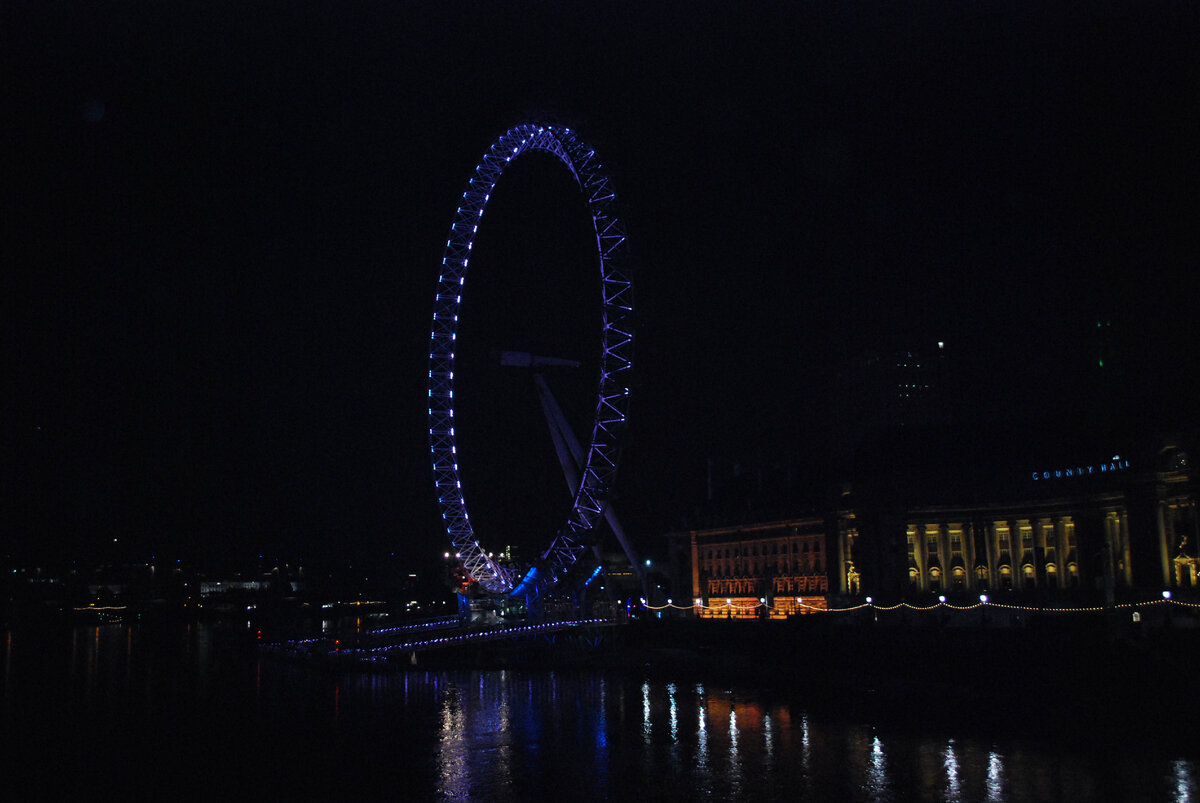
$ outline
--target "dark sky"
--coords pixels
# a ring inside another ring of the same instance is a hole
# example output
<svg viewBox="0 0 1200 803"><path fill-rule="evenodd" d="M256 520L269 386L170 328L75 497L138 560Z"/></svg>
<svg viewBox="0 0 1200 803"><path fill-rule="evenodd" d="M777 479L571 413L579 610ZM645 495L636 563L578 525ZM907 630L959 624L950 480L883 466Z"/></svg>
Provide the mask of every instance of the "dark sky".
<svg viewBox="0 0 1200 803"><path fill-rule="evenodd" d="M827 453L836 374L865 352L948 343L964 386L1005 393L1003 406L1081 399L1071 371L1087 363L1088 326L1100 316L1119 322L1136 393L1176 418L1198 408L1187 381L1196 375L1200 109L1200 13L1193 3L862 2L770 3L97 3L36 1L0 7L4 146L3 269L3 476L0 529L7 553L94 553L118 537L131 553L348 553L393 549L418 561L442 550L428 460L424 394L431 299L450 218L464 183L484 149L511 125L534 119L570 124L601 153L621 195L637 271L638 377L619 501L639 542L649 546L703 495L705 458L774 450L813 462ZM586 216L554 163L530 158L507 173L482 231L463 324L480 356L532 327L569 326L587 304ZM463 422L468 478L480 487L475 519L508 531L482 539L545 544L537 529L559 515L543 466L553 461L527 393L485 366L475 369L477 412Z"/></svg>

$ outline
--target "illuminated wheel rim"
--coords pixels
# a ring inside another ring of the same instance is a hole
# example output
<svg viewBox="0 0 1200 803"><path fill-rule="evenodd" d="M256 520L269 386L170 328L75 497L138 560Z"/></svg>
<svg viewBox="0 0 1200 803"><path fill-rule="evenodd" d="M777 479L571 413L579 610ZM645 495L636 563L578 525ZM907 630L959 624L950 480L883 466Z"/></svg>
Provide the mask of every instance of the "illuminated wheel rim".
<svg viewBox="0 0 1200 803"><path fill-rule="evenodd" d="M512 128L493 143L476 166L459 203L449 233L435 297L430 349L429 396L429 427L433 472L440 510L449 540L470 576L491 593L512 593L521 581L509 568L498 565L481 546L469 519L458 466L454 413L454 365L459 312L474 240L495 184L509 164L527 151L551 153L569 170L585 199L592 219L601 281L601 353L598 392L591 432L571 513L535 566L536 586L552 586L570 569L584 549L584 539L601 518L616 477L620 440L624 430L629 398L628 377L632 363L632 282L627 262L624 229L614 211L615 193L593 150L570 129L550 125L528 124Z"/></svg>

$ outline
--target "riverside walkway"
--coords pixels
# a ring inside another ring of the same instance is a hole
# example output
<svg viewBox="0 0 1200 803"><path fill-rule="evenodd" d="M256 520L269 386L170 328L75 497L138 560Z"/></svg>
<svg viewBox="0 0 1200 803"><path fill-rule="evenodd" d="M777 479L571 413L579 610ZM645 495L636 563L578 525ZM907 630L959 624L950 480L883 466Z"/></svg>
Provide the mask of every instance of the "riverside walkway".
<svg viewBox="0 0 1200 803"><path fill-rule="evenodd" d="M586 638L598 638L600 630L624 625L626 619L613 617L564 619L546 622L508 625L462 624L457 617L371 631L349 637L326 637L290 640L264 645L263 650L269 654L331 664L346 665L378 666L416 664L418 653L479 645L491 642L517 642L544 639L552 640L559 634L566 632L582 635Z"/></svg>

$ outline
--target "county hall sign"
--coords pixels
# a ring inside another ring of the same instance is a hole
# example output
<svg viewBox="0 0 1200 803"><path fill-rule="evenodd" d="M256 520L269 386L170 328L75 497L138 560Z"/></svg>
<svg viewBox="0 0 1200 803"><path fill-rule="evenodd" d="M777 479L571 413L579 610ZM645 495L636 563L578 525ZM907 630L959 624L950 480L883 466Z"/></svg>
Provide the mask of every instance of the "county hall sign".
<svg viewBox="0 0 1200 803"><path fill-rule="evenodd" d="M1062 469L1039 471L1032 471L1032 480L1045 480L1088 476L1097 474L1121 471L1129 468L1130 464L1128 460L1123 460L1118 456L1114 456L1112 460L1095 465L1079 466Z"/></svg>

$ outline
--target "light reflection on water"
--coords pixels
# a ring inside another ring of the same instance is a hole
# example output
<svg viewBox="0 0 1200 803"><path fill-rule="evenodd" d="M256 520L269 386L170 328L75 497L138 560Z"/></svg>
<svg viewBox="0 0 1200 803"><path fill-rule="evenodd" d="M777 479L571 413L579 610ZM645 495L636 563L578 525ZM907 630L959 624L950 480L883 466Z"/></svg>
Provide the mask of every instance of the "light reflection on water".
<svg viewBox="0 0 1200 803"><path fill-rule="evenodd" d="M358 788L365 799L389 789L406 799L517 801L533 799L620 800L725 800L954 801L1002 803L1066 799L1197 803L1198 764L1189 746L1145 743L1084 733L1066 740L1030 733L1019 738L992 738L973 730L922 730L917 710L904 727L806 708L802 696L792 699L727 687L595 672L434 672L328 675L300 666L222 650L208 627L172 631L164 644L133 627L78 628L56 645L33 648L7 633L3 666L5 732L30 734L28 753L5 757L7 773L14 778L49 777L36 763L45 754L67 765L109 766L134 759L172 779L198 755L206 756L206 778L219 784L222 767L266 765L301 792L335 794ZM55 738L53 754L37 747Z"/></svg>
<svg viewBox="0 0 1200 803"><path fill-rule="evenodd" d="M961 798L961 791L958 774L958 759L954 747L954 740L950 739L947 744L944 759L944 764L947 777L946 790L947 799L956 800Z"/></svg>
<svg viewBox="0 0 1200 803"><path fill-rule="evenodd" d="M1097 744L1064 750L1062 745L1029 741L998 743L972 736L937 737L887 731L871 725L822 720L792 707L717 687L585 674L560 676L552 683L536 675L522 675L521 705L534 708L522 722L494 716L510 707L498 675L486 673L463 674L469 683L493 686L493 693L472 698L477 711L467 709L451 678L439 698L444 721L455 725L443 733L441 766L454 766L453 774L443 771L439 799L522 800L533 794L553 795L555 783L569 783L573 798L622 800L630 796L670 800L712 799L748 800L835 799L853 801L974 801L1107 800L1190 801L1195 787L1197 764L1191 757L1147 762L1144 756L1096 755ZM505 770L497 771L491 752L480 744L507 732ZM634 719L627 719L614 687L637 696ZM540 737L543 730L556 734L551 742Z"/></svg>
<svg viewBox="0 0 1200 803"><path fill-rule="evenodd" d="M1001 774L1001 761L997 753L990 751L988 756L986 790L988 803L998 803L1003 800L1003 791L1004 785Z"/></svg>
<svg viewBox="0 0 1200 803"><path fill-rule="evenodd" d="M678 715L676 697L676 687L674 683L668 683L666 687L669 704L669 716L670 738L673 744L678 740Z"/></svg>
<svg viewBox="0 0 1200 803"><path fill-rule="evenodd" d="M882 742L878 736L873 736L871 743L870 761L867 776L868 783L864 791L869 795L872 800L879 801L890 800L886 763Z"/></svg>
<svg viewBox="0 0 1200 803"><path fill-rule="evenodd" d="M1177 759L1173 764L1175 787L1175 803L1189 803L1194 799L1196 779L1194 772L1194 767L1191 762Z"/></svg>

